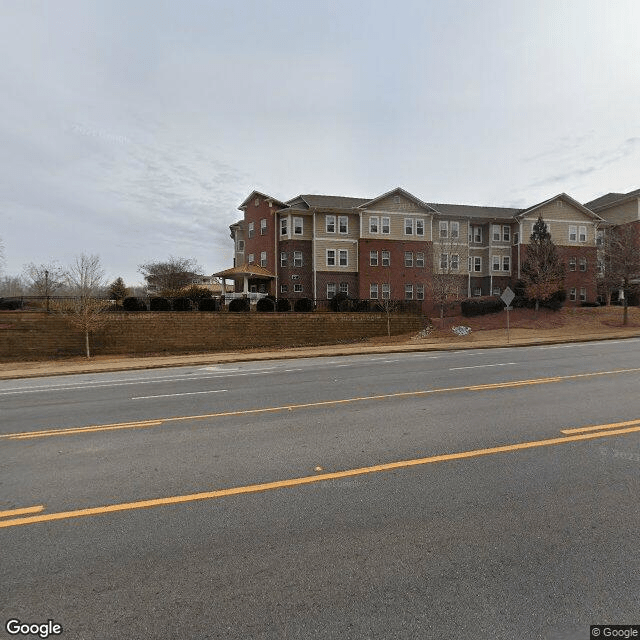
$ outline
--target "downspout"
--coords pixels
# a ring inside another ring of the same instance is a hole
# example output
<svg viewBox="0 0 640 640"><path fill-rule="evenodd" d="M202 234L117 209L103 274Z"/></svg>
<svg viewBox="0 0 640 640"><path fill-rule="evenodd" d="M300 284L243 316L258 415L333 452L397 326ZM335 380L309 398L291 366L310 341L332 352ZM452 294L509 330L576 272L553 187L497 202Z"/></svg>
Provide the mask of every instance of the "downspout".
<svg viewBox="0 0 640 640"><path fill-rule="evenodd" d="M522 221L520 221L519 224L518 243L517 247L518 263L518 280L522 279L521 278L521 256L520 249L522 238Z"/></svg>
<svg viewBox="0 0 640 640"><path fill-rule="evenodd" d="M312 265L313 291L313 299L315 304L317 297L317 277L315 256L316 244L316 218L317 210L313 208L312 213L312 218L313 222L312 227L312 259L311 257Z"/></svg>
<svg viewBox="0 0 640 640"><path fill-rule="evenodd" d="M279 233L279 219L276 211L275 210L273 215L274 223L274 262L275 284L275 289L274 296L277 302L279 290L279 278L278 274L279 256L278 231Z"/></svg>

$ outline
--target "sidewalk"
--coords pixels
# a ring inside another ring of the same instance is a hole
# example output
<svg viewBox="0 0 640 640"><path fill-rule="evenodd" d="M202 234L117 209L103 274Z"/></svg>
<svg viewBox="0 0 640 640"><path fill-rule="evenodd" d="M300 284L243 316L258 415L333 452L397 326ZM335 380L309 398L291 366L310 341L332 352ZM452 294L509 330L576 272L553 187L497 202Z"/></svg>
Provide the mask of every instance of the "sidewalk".
<svg viewBox="0 0 640 640"><path fill-rule="evenodd" d="M599 340L625 339L640 336L640 328L601 329L596 332L580 332L563 327L556 329L537 330L527 329L511 329L509 343L504 329L479 331L468 336L460 337L455 336L418 338L409 336L378 338L363 343L328 345L311 347L260 349L231 352L177 355L163 355L143 357L113 356L99 356L90 360L79 358L60 360L0 363L0 379L10 379L88 373L113 372L117 371L203 365L294 358L317 357L332 357L349 355L496 348L542 345Z"/></svg>

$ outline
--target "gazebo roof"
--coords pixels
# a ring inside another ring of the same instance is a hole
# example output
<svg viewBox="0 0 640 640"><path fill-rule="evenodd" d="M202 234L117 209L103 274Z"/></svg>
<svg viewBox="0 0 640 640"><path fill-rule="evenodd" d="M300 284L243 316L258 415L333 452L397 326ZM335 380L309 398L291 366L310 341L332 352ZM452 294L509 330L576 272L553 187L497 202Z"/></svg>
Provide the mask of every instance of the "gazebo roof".
<svg viewBox="0 0 640 640"><path fill-rule="evenodd" d="M277 277L274 274L265 268L257 265L251 265L244 263L242 265L230 268L220 272L214 273L213 276L222 278L247 277L256 277L270 279Z"/></svg>

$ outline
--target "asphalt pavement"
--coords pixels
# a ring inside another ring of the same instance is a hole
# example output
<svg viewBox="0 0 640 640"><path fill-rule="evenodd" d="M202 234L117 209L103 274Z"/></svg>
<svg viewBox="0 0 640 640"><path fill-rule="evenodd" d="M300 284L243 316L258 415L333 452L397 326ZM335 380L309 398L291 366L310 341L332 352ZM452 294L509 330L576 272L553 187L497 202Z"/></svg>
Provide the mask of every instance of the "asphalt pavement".
<svg viewBox="0 0 640 640"><path fill-rule="evenodd" d="M637 541L640 450L640 339L496 349L360 355L236 363L0 381L0 583L2 620L60 623L64 638L589 638L589 624L639 622L640 558Z"/></svg>

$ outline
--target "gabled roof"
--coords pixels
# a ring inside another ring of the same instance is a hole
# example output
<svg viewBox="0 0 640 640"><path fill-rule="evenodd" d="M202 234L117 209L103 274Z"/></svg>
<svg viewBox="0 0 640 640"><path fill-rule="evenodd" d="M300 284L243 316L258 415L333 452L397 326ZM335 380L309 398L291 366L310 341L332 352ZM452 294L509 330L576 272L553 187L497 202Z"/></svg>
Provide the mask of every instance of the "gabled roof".
<svg viewBox="0 0 640 640"><path fill-rule="evenodd" d="M212 274L213 277L230 278L240 276L245 276L249 277L256 276L268 278L275 278L275 274L260 266L256 265L250 265L245 263L239 266L234 267Z"/></svg>
<svg viewBox="0 0 640 640"><path fill-rule="evenodd" d="M500 207L468 205L436 203L428 203L434 210L441 215L492 219L513 220L523 209Z"/></svg>
<svg viewBox="0 0 640 640"><path fill-rule="evenodd" d="M301 205L306 204L308 208L321 209L337 209L346 210L353 209L369 200L366 198L361 198L327 195L305 194L297 197L289 201L290 206L295 208Z"/></svg>
<svg viewBox="0 0 640 640"><path fill-rule="evenodd" d="M570 204L582 212L587 216L596 220L602 221L602 218L588 208L569 196L565 193L561 193L546 200L521 211L517 216L518 218L522 218L540 208L558 199L561 199Z"/></svg>
<svg viewBox="0 0 640 640"><path fill-rule="evenodd" d="M627 193L622 193L612 192L595 199L585 204L585 206L593 211L603 210L604 209L614 205L621 204L626 201L635 198L640 197L640 188Z"/></svg>
<svg viewBox="0 0 640 640"><path fill-rule="evenodd" d="M386 198L395 195L400 195L420 206L430 211L433 211L432 207L428 204L400 187L394 189L372 199L364 202L357 207L360 209L365 209Z"/></svg>
<svg viewBox="0 0 640 640"><path fill-rule="evenodd" d="M286 208L286 204L278 199L258 191L254 190L238 207L239 210L243 210L251 200L258 196L266 200L270 200L283 208Z"/></svg>

